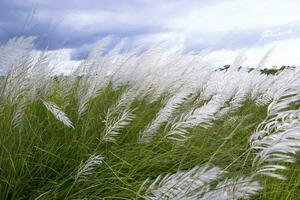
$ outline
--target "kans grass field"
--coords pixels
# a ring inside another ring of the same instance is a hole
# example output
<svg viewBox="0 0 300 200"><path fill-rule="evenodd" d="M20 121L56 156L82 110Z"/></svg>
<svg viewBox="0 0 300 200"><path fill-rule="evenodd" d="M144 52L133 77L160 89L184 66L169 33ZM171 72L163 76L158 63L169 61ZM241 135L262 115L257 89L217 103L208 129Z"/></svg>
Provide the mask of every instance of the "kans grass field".
<svg viewBox="0 0 300 200"><path fill-rule="evenodd" d="M107 50L109 39L104 39L98 43L85 60L69 75L58 76L53 73L54 66L50 62L46 52L39 53L32 51L33 38L15 38L0 47L0 65L3 69L0 84L0 199L159 199L194 199L223 200L227 199L294 200L300 199L300 161L299 157L300 143L300 71L296 68L283 68L276 70L261 70L268 57L268 53L251 69L242 67L243 56L238 56L229 69L208 67L200 63L203 55L183 53L181 48L165 48L161 44L145 50L136 48L124 52L122 42Z"/></svg>

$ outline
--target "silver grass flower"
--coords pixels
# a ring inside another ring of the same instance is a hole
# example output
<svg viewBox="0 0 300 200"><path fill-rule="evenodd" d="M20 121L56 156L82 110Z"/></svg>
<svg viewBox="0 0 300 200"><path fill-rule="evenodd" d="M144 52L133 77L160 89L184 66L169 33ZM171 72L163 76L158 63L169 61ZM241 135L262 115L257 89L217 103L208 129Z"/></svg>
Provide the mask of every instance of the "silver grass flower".
<svg viewBox="0 0 300 200"><path fill-rule="evenodd" d="M139 135L139 142L143 143L150 142L154 135L162 125L164 123L168 122L169 119L173 116L175 111L185 102L192 96L192 91L182 91L174 95L168 100L166 104L159 112L156 117Z"/></svg>
<svg viewBox="0 0 300 200"><path fill-rule="evenodd" d="M131 88L129 89L128 89L124 92L123 93L116 103L111 107L109 109L112 115L113 114L118 113L123 111L129 108L132 103L136 97L136 88Z"/></svg>
<svg viewBox="0 0 300 200"><path fill-rule="evenodd" d="M0 70L1 68L3 74L5 74L11 70L11 67L21 60L21 59L29 54L32 49L35 38L34 37L30 37L24 38L25 37L20 37L18 38L14 38L8 41L5 45L1 46L0 47Z"/></svg>
<svg viewBox="0 0 300 200"><path fill-rule="evenodd" d="M11 103L16 103L16 100L22 95L24 95L29 88L29 80L28 73L33 63L32 58L28 56L26 56L19 60L11 66L11 68L9 72L6 76L5 78L5 82L1 89L2 89L1 93L1 97L6 99Z"/></svg>
<svg viewBox="0 0 300 200"><path fill-rule="evenodd" d="M268 109L268 116L258 127L256 132L250 137L250 144L252 149L256 150L256 156L252 164L255 171L256 175L265 175L280 179L286 179L276 171L286 169L287 168L281 164L284 163L294 162L294 158L292 155L300 151L300 121L299 117L300 111L299 109L293 110L289 109L289 106L300 100L300 83L298 79L294 79L300 75L296 72L289 80L293 80L293 84L286 85L277 92L277 96L269 106Z"/></svg>
<svg viewBox="0 0 300 200"><path fill-rule="evenodd" d="M199 108L195 109L192 109L191 111L186 114L182 114L178 120L171 124L171 128L170 129L166 134L166 138L177 141L182 142L186 141L188 138L189 131L188 129L198 126L200 126L204 128L208 128L212 125L212 121L216 118L215 114L220 110L224 103L224 99L214 95L213 99Z"/></svg>
<svg viewBox="0 0 300 200"><path fill-rule="evenodd" d="M253 165L257 170L257 174L270 176L281 179L284 179L284 177L276 173L277 170L283 170L287 168L279 164L268 164L271 163L276 163L280 162L285 163L290 162L294 162L295 159L290 155L294 154L300 151L300 126L298 125L297 127L289 128L288 130L275 132L258 140L252 141L252 148L258 150L256 157L253 161Z"/></svg>
<svg viewBox="0 0 300 200"><path fill-rule="evenodd" d="M79 105L78 110L79 115L82 115L86 111L88 107L89 101L99 95L101 88L105 86L107 82L107 78L105 78L105 74L104 69L106 63L104 58L103 53L107 45L109 44L111 37L106 37L97 43L92 50L89 55L87 59L82 62L81 63L76 71L76 75L83 75L80 80L80 83L78 89L78 101Z"/></svg>
<svg viewBox="0 0 300 200"><path fill-rule="evenodd" d="M48 110L49 111L54 115L54 117L60 121L67 126L67 127L75 129L74 128L74 127L72 123L65 113L55 104L52 102L47 101L43 100L43 103Z"/></svg>
<svg viewBox="0 0 300 200"><path fill-rule="evenodd" d="M105 130L104 130L102 139L105 141L109 142L113 142L115 141L117 136L121 134L121 130L128 126L135 117L135 116L132 112L132 110L127 109L125 110L115 118L112 116L109 110L106 116L106 119L104 120L105 124Z"/></svg>
<svg viewBox="0 0 300 200"><path fill-rule="evenodd" d="M154 180L150 186L146 187L147 183L151 179L147 179L142 185L140 191L144 196L145 199L153 200L157 199L171 199L173 200L188 199L194 196L200 196L209 191L210 187L209 184L213 181L218 180L221 176L221 169L217 167L210 168L206 166L203 167L197 166L192 169L188 171L180 171L173 174L161 175Z"/></svg>
<svg viewBox="0 0 300 200"><path fill-rule="evenodd" d="M182 199L193 200L221 200L244 199L249 199L255 194L259 192L262 188L258 182L254 180L250 177L228 178L223 179L224 172L220 168L216 167L210 168L206 166L202 167L197 166L192 169L188 171L180 171L174 174L160 175L153 181L151 185L147 184L150 180L149 178L145 180L140 189L139 192L143 195L145 199L152 200L178 200ZM215 187L212 183L218 180L218 183Z"/></svg>
<svg viewBox="0 0 300 200"><path fill-rule="evenodd" d="M81 163L78 170L76 175L75 176L75 181L80 181L85 180L88 176L92 174L94 170L98 165L102 164L104 158L100 155L92 154L86 161Z"/></svg>
<svg viewBox="0 0 300 200"><path fill-rule="evenodd" d="M124 92L116 103L109 108L103 121L105 124L105 128L104 130L102 139L105 141L110 142L114 142L119 134L121 134L121 130L123 129L130 124L132 120L134 120L135 116L133 113L134 109L130 109L130 105L134 100L136 96L136 92L135 88L131 88Z"/></svg>
<svg viewBox="0 0 300 200"><path fill-rule="evenodd" d="M223 181L218 183L216 187L210 191L206 193L200 198L198 199L203 200L224 200L245 199L249 199L254 195L258 193L262 188L259 183L259 182L255 181L250 177L242 177L238 178L232 178L228 179L228 178ZM193 198L196 199L198 198Z"/></svg>
<svg viewBox="0 0 300 200"><path fill-rule="evenodd" d="M23 99L19 100L18 104L17 104L15 109L13 113L12 122L11 120L12 127L20 127L23 120L23 116L25 115L25 110L28 102L24 99L26 98L21 98Z"/></svg>

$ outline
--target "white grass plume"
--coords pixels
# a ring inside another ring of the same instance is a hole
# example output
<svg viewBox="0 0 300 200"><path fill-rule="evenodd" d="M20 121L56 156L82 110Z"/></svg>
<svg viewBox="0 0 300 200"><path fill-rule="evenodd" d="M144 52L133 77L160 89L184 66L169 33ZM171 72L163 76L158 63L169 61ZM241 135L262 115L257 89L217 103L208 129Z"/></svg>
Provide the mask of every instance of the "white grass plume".
<svg viewBox="0 0 300 200"><path fill-rule="evenodd" d="M255 194L262 189L259 183L251 177L245 177L233 178L223 177L225 173L224 171L217 167L210 167L205 166L203 167L197 166L192 169L187 171L180 171L173 174L161 175L159 176L149 185L150 178L147 178L142 185L139 192L146 200L167 200L171 199L178 200L184 199L191 200L220 200L243 199L250 199ZM214 181L218 181L218 185L214 186Z"/></svg>
<svg viewBox="0 0 300 200"><path fill-rule="evenodd" d="M118 101L109 108L103 121L105 124L105 128L104 130L102 139L105 141L110 142L114 142L116 138L120 133L121 135L121 130L128 126L135 117L133 113L134 109L130 109L130 104L134 101L136 93L135 88L132 88L125 91L118 100Z"/></svg>
<svg viewBox="0 0 300 200"><path fill-rule="evenodd" d="M116 113L121 112L129 108L133 101L135 100L136 96L136 88L132 88L128 89L124 92L123 93L116 103L111 107L110 106L110 110L114 113L110 113L112 114Z"/></svg>
<svg viewBox="0 0 300 200"><path fill-rule="evenodd" d="M84 114L88 108L89 104L89 101L99 95L102 88L106 85L107 81L105 77L105 72L103 68L105 67L106 61L103 56L105 49L109 43L112 37L105 37L97 43L89 54L87 59L82 62L81 63L75 72L76 75L82 75L78 88L78 92L77 97L79 106L78 111L79 115Z"/></svg>
<svg viewBox="0 0 300 200"><path fill-rule="evenodd" d="M33 62L31 57L30 56L26 56L19 60L11 66L11 68L9 72L6 76L4 85L2 87L1 96L2 98L6 98L10 103L16 103L16 100L19 99L19 96L24 94L24 92L28 90L29 86L28 72L32 66Z"/></svg>
<svg viewBox="0 0 300 200"><path fill-rule="evenodd" d="M55 104L52 102L47 101L43 100L43 103L48 110L49 111L54 115L54 117L60 121L67 126L67 127L75 129L74 128L74 127L72 123L65 113Z"/></svg>
<svg viewBox="0 0 300 200"><path fill-rule="evenodd" d="M115 118L113 116L112 117L110 112L113 112L109 110L104 121L105 123L105 129L103 133L103 140L109 142L114 142L117 136L121 134L121 130L128 126L135 117L135 116L130 109L127 109L125 110Z"/></svg>
<svg viewBox="0 0 300 200"><path fill-rule="evenodd" d="M295 73L286 81L290 82L292 79L292 84L285 85L283 88L279 88L276 93L275 98L268 108L268 114L265 120L258 126L256 132L250 136L250 147L256 151L256 156L253 161L252 165L257 175L264 175L274 177L280 179L285 179L285 177L279 174L277 171L286 169L283 163L295 162L293 155L300 151L300 121L299 117L300 111L299 109L290 109L290 105L292 105L300 100L300 90L299 73Z"/></svg>
<svg viewBox="0 0 300 200"><path fill-rule="evenodd" d="M156 117L139 135L139 142L143 143L150 142L154 135L162 125L162 124L167 122L172 116L177 109L192 96L192 92L190 91L182 91L177 93L170 98L166 104L159 112L156 116Z"/></svg>
<svg viewBox="0 0 300 200"><path fill-rule="evenodd" d="M214 96L212 100L200 107L196 109L192 109L189 113L183 114L175 122L171 124L171 128L170 129L166 134L166 138L177 141L182 142L186 141L188 138L189 131L188 129L198 126L200 126L204 128L208 128L212 125L212 121L216 118L215 114L219 111L222 106L223 106L224 102L222 98L221 99L217 96Z"/></svg>
<svg viewBox="0 0 300 200"><path fill-rule="evenodd" d="M104 158L100 155L92 154L85 162L80 164L79 168L76 175L75 176L75 181L85 180L87 177L88 176L93 173L93 171L98 165L102 164Z"/></svg>
<svg viewBox="0 0 300 200"><path fill-rule="evenodd" d="M28 38L22 37L18 37L20 38L14 38L8 41L5 45L1 46L0 47L0 69L1 69L3 73L7 73L15 63L16 63L25 56L29 54L29 53L32 49L35 38L33 37L26 37Z"/></svg>
<svg viewBox="0 0 300 200"><path fill-rule="evenodd" d="M13 128L18 127L20 127L23 121L23 118L25 114L25 112L27 105L28 102L26 101L24 97L20 100L19 100L14 110L12 119L11 123Z"/></svg>
<svg viewBox="0 0 300 200"><path fill-rule="evenodd" d="M148 188L145 188L149 179L146 179L141 188L140 191L145 196L144 198L149 200L170 199L176 200L185 199L189 199L196 195L200 196L209 190L209 184L213 181L219 179L221 175L221 169L217 167L210 168L206 166L203 167L197 166L192 169L188 171L180 171L176 173L172 174L168 174L164 176L162 175L158 176Z"/></svg>
<svg viewBox="0 0 300 200"><path fill-rule="evenodd" d="M287 168L279 163L290 163L295 161L295 159L292 155L300 151L300 126L299 124L295 127L290 128L287 130L279 130L275 132L260 139L256 140L252 142L252 148L258 151L254 160L253 161L253 166L256 170L257 174L269 176L274 177L280 179L286 179L281 175L275 172L278 170L283 170Z"/></svg>
<svg viewBox="0 0 300 200"><path fill-rule="evenodd" d="M218 183L218 184L215 188L208 192L201 198L198 199L202 200L223 200L244 199L249 199L254 195L259 192L262 188L259 183L259 182L253 180L253 178L249 177L241 177L239 178L232 178L228 179L228 178L223 181Z"/></svg>

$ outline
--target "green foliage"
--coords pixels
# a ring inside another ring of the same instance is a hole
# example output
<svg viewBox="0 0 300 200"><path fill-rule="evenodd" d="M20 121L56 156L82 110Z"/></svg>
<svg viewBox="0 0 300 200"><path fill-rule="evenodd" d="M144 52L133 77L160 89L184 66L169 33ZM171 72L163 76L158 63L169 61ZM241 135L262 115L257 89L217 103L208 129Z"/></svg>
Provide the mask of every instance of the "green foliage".
<svg viewBox="0 0 300 200"><path fill-rule="evenodd" d="M12 127L11 121L13 106L5 106L0 115L0 176L1 180L0 187L0 199L112 199L119 198L126 199L140 198L138 191L144 180L148 177L156 178L159 174L191 169L196 165L208 163L214 166L220 166L234 176L250 173L252 160L254 156L254 152L248 151L248 139L251 134L266 115L266 107L259 107L249 100L238 110L215 121L213 127L206 129L198 127L191 130L191 139L182 144L171 142L163 136L169 124L164 125L152 141L146 144L137 143L138 134L155 116L163 105L162 99L148 104L146 99L135 100L132 104L136 117L128 127L124 128L115 142L111 143L101 140L101 135L104 129L103 119L109 107L116 102L126 87L122 87L115 89L110 84L98 92L98 96L91 101L88 110L82 117L78 117L75 95L71 93L65 99L61 99L58 90L47 99L60 105L73 123L75 129L68 128L59 121L46 109L41 100L37 99L29 103L26 108L26 114L22 123L22 127ZM266 188L254 199L296 199L299 194L300 177L297 168L298 162L290 166L286 174L290 179L288 183L268 178L261 179L262 184ZM83 181L76 181L75 177L79 166L93 154L101 154L104 158L103 163L95 168L94 172Z"/></svg>

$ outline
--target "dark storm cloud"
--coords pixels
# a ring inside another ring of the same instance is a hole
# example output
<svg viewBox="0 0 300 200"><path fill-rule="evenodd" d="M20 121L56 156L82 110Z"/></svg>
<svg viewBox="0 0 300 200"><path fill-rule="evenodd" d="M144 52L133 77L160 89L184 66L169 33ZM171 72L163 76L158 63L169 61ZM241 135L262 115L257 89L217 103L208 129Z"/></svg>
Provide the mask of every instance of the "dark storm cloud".
<svg viewBox="0 0 300 200"><path fill-rule="evenodd" d="M91 0L87 1L81 0L67 0L69 1L53 0L49 1L43 0L0 0L0 42L7 41L9 38L22 35L29 36L37 36L36 48L42 48L55 49L64 47L71 48L76 48L86 43L92 43L104 36L109 35L113 35L117 37L129 37L137 35L161 32L170 30L166 24L168 20L182 13L187 12L195 5L199 7L206 6L216 1L210 1L206 0L198 1L189 1L189 3L183 0L170 1L148 0Z"/></svg>
<svg viewBox="0 0 300 200"><path fill-rule="evenodd" d="M28 36L37 36L36 47L41 48L55 49L62 48L76 48L88 43L92 43L107 35L113 35L116 37L129 37L133 35L155 32L165 29L157 25L160 23L147 22L147 16L145 15L139 18L135 15L142 12L151 14L151 9L139 10L140 1L115 1L77 1L79 0L63 1L56 0L48 1L40 1L0 0L0 42L2 43L6 41L10 38L23 35ZM95 19L92 15L96 15Z"/></svg>
<svg viewBox="0 0 300 200"><path fill-rule="evenodd" d="M299 36L299 17L295 9L294 0L289 4L284 4L278 0L265 0L265 6L272 5L273 10L268 13L272 17L265 16L264 6L257 7L255 1L247 0L236 1L232 0L227 1L215 0L102 0L0 0L0 43L4 43L10 38L18 36L37 36L35 45L36 49L52 49L70 48L75 49L72 55L74 59L83 59L95 42L108 35L113 35L113 42L123 38L131 38L131 43L137 38L143 38L144 42L153 39L160 39L160 33L172 33L163 39L173 39L179 36L185 39L186 49L210 49L214 50L226 48L232 50L263 45L270 42ZM285 5L290 12L284 16L277 14ZM249 13L254 15L248 17Z"/></svg>

